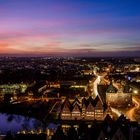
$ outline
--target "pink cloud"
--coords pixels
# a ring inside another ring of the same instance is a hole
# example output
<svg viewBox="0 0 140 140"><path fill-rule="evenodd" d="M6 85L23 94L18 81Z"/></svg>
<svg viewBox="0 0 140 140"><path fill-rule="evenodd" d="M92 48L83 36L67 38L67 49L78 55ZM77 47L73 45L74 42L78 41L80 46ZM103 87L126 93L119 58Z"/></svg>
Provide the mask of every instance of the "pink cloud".
<svg viewBox="0 0 140 140"><path fill-rule="evenodd" d="M12 53L16 52L16 50L12 48L9 47L9 43L4 41L0 41L0 54L7 53Z"/></svg>
<svg viewBox="0 0 140 140"><path fill-rule="evenodd" d="M78 45L80 48L90 48L91 46L91 44L82 44Z"/></svg>

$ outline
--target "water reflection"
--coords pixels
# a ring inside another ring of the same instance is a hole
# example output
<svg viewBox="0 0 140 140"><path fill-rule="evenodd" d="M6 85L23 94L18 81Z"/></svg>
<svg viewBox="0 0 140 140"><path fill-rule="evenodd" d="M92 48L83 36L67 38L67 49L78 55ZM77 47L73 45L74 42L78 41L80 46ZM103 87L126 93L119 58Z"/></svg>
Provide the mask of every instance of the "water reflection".
<svg viewBox="0 0 140 140"><path fill-rule="evenodd" d="M38 131L40 129L45 130L45 126L46 125L42 124L42 122L36 119L24 117L25 116L7 114L3 113L5 114L0 113L0 134L5 134L9 131L11 131L13 133L18 133L16 132L24 130L31 131L31 130Z"/></svg>

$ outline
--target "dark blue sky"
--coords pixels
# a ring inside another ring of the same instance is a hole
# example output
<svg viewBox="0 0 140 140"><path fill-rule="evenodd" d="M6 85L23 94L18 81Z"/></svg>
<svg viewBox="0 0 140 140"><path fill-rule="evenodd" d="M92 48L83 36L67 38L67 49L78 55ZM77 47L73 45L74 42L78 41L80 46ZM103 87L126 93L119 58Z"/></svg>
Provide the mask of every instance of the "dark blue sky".
<svg viewBox="0 0 140 140"><path fill-rule="evenodd" d="M90 56L109 56L113 55L118 56L138 56L140 53L140 0L0 0L0 54L33 54L35 55L40 54L53 55Z"/></svg>

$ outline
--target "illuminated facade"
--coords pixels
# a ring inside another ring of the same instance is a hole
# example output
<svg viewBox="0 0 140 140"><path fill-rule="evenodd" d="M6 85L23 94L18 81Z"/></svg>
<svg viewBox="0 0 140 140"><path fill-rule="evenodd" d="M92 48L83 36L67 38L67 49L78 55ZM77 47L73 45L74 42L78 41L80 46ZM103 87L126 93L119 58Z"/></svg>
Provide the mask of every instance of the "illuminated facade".
<svg viewBox="0 0 140 140"><path fill-rule="evenodd" d="M113 84L110 84L106 92L106 100L107 104L110 104L111 106L118 107L126 107L131 105L132 101L132 94L128 85L124 85L123 87L117 89Z"/></svg>
<svg viewBox="0 0 140 140"><path fill-rule="evenodd" d="M71 118L71 104L68 99L65 99L64 103L62 104L61 109L60 118L63 120L68 120L66 119Z"/></svg>
<svg viewBox="0 0 140 140"><path fill-rule="evenodd" d="M81 102L77 99L71 103L70 102L67 98L63 103L61 107L60 115L60 119L63 120L95 120L93 119L100 120L104 120L104 118L105 118L107 114L111 115L112 118L112 113L111 108L110 110L107 106L107 108L104 107L101 100L100 100L98 96L93 100L92 97L90 97L87 99L83 98L81 101Z"/></svg>

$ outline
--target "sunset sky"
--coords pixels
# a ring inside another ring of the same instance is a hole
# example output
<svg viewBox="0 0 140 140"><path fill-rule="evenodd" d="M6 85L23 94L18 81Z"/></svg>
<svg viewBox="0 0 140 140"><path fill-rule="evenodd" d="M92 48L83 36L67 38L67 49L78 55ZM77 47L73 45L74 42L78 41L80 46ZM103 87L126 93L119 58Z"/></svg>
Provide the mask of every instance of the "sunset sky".
<svg viewBox="0 0 140 140"><path fill-rule="evenodd" d="M0 0L0 55L10 54L17 55L41 55L64 56L140 56L140 0Z"/></svg>

